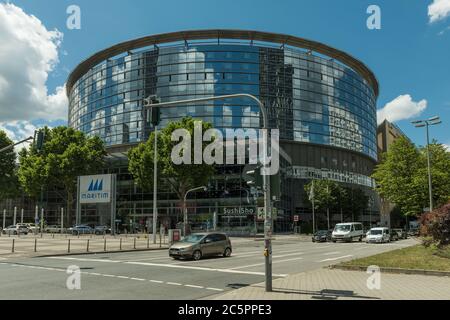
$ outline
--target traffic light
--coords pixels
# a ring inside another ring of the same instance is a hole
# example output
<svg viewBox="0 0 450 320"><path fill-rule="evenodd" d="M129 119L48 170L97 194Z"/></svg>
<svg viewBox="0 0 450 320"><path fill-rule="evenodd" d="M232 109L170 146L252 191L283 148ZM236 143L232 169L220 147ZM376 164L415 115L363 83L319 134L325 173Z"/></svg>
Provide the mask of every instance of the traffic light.
<svg viewBox="0 0 450 320"><path fill-rule="evenodd" d="M43 149L45 141L45 134L44 130L40 130L35 133L35 139L34 143L38 152L41 152Z"/></svg>
<svg viewBox="0 0 450 320"><path fill-rule="evenodd" d="M250 178L248 179L247 180L247 185L251 186L256 188L263 189L263 177L261 174L261 168L259 167L253 170L249 171L246 172L246 175Z"/></svg>
<svg viewBox="0 0 450 320"><path fill-rule="evenodd" d="M154 126L160 125L159 124L161 120L161 115L160 108L154 105L160 104L160 100L156 97L158 96L151 96L145 99L144 100L144 106L147 107L147 121L153 125Z"/></svg>
<svg viewBox="0 0 450 320"><path fill-rule="evenodd" d="M150 122L155 126L159 125L161 119L161 115L160 108L158 107L152 107L151 110L151 117Z"/></svg>

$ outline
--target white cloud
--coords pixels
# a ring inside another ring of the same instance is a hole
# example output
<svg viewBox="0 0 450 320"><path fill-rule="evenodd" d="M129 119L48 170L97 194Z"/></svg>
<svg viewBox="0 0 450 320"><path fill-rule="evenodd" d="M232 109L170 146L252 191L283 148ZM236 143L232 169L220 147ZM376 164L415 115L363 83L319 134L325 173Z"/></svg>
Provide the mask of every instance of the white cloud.
<svg viewBox="0 0 450 320"><path fill-rule="evenodd" d="M28 121L36 119L46 119L51 120L67 118L67 109L68 103L63 86L57 88L55 94L49 94L46 83L50 72L52 72L59 61L58 50L64 35L57 30L48 30L38 18L27 14L20 8L10 3L0 3L0 41L1 45L0 56L0 122L21 121Z"/></svg>
<svg viewBox="0 0 450 320"><path fill-rule="evenodd" d="M449 153L450 151L450 144L443 144L443 145L446 149Z"/></svg>
<svg viewBox="0 0 450 320"><path fill-rule="evenodd" d="M394 122L402 120L410 119L421 114L427 107L427 100L422 100L418 102L413 101L412 97L408 94L404 95L401 95L392 101L388 103L381 109L377 113L378 123L382 123L386 119L391 122Z"/></svg>
<svg viewBox="0 0 450 320"><path fill-rule="evenodd" d="M430 23L433 23L444 19L450 15L450 0L434 0L432 4L428 6L428 14Z"/></svg>

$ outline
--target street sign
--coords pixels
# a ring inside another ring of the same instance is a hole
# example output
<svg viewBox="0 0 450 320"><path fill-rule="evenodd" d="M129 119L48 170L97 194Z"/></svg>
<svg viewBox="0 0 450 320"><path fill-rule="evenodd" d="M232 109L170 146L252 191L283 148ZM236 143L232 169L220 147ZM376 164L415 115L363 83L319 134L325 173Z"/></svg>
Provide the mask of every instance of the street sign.
<svg viewBox="0 0 450 320"><path fill-rule="evenodd" d="M111 187L112 183L112 175L108 174L109 175L103 175L83 176L79 177L80 189L79 193L79 197L80 203L84 204L105 203L110 203L112 199L112 192Z"/></svg>
<svg viewBox="0 0 450 320"><path fill-rule="evenodd" d="M298 218L300 218L299 215L294 215L294 222L299 222L300 219Z"/></svg>
<svg viewBox="0 0 450 320"><path fill-rule="evenodd" d="M264 207L258 207L257 210L257 220L260 221L264 221L265 219L265 212Z"/></svg>

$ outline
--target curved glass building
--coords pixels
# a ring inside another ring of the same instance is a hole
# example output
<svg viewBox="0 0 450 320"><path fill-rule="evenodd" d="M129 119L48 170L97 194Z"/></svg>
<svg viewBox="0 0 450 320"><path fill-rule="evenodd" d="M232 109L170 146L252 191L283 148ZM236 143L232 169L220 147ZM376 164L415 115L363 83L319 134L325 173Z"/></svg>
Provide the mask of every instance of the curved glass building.
<svg viewBox="0 0 450 320"><path fill-rule="evenodd" d="M119 178L118 213L127 222L143 226L152 214L152 194L146 194L136 187L126 168L126 153L129 148L147 139L153 128L147 121L142 99L155 94L162 102L247 92L260 98L268 110L270 127L280 129L282 153L282 197L276 205L279 209L277 221L279 230L286 230L293 221L293 215L300 215L303 222L309 220L310 210L302 195L303 185L313 178L334 180L355 187L362 188L374 200L373 182L370 176L377 159L376 132L377 128L376 107L378 83L372 72L361 62L346 53L320 43L286 35L240 30L201 30L155 35L122 43L101 51L81 63L70 75L67 85L67 93L70 101L69 126L91 135L96 135L104 139L110 155L110 171L117 173ZM210 222L215 215L219 226L245 230L254 225L257 203L242 178L243 166L221 166L208 192L197 194L189 205L191 219L201 224ZM262 121L258 106L251 100L243 98L162 109L162 125L189 116L212 123L215 128L261 128ZM181 217L178 200L169 190L159 193L159 203L165 223L173 226ZM372 202L366 213L374 221L379 219L376 201ZM359 220L369 219L362 214ZM89 209L82 211L89 216Z"/></svg>

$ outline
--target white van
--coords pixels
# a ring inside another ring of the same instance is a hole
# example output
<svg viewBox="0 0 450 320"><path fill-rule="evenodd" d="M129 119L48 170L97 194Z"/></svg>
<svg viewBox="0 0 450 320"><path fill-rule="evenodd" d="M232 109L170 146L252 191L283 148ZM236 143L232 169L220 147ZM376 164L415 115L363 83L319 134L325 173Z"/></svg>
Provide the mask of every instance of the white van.
<svg viewBox="0 0 450 320"><path fill-rule="evenodd" d="M367 243L381 243L390 242L390 230L387 228L380 227L378 228L373 228L367 233L366 240Z"/></svg>
<svg viewBox="0 0 450 320"><path fill-rule="evenodd" d="M354 238L361 242L364 236L363 226L362 223L357 223L351 222L353 223L341 223L336 225L332 234L332 240L334 243L340 240L348 242L352 242Z"/></svg>

